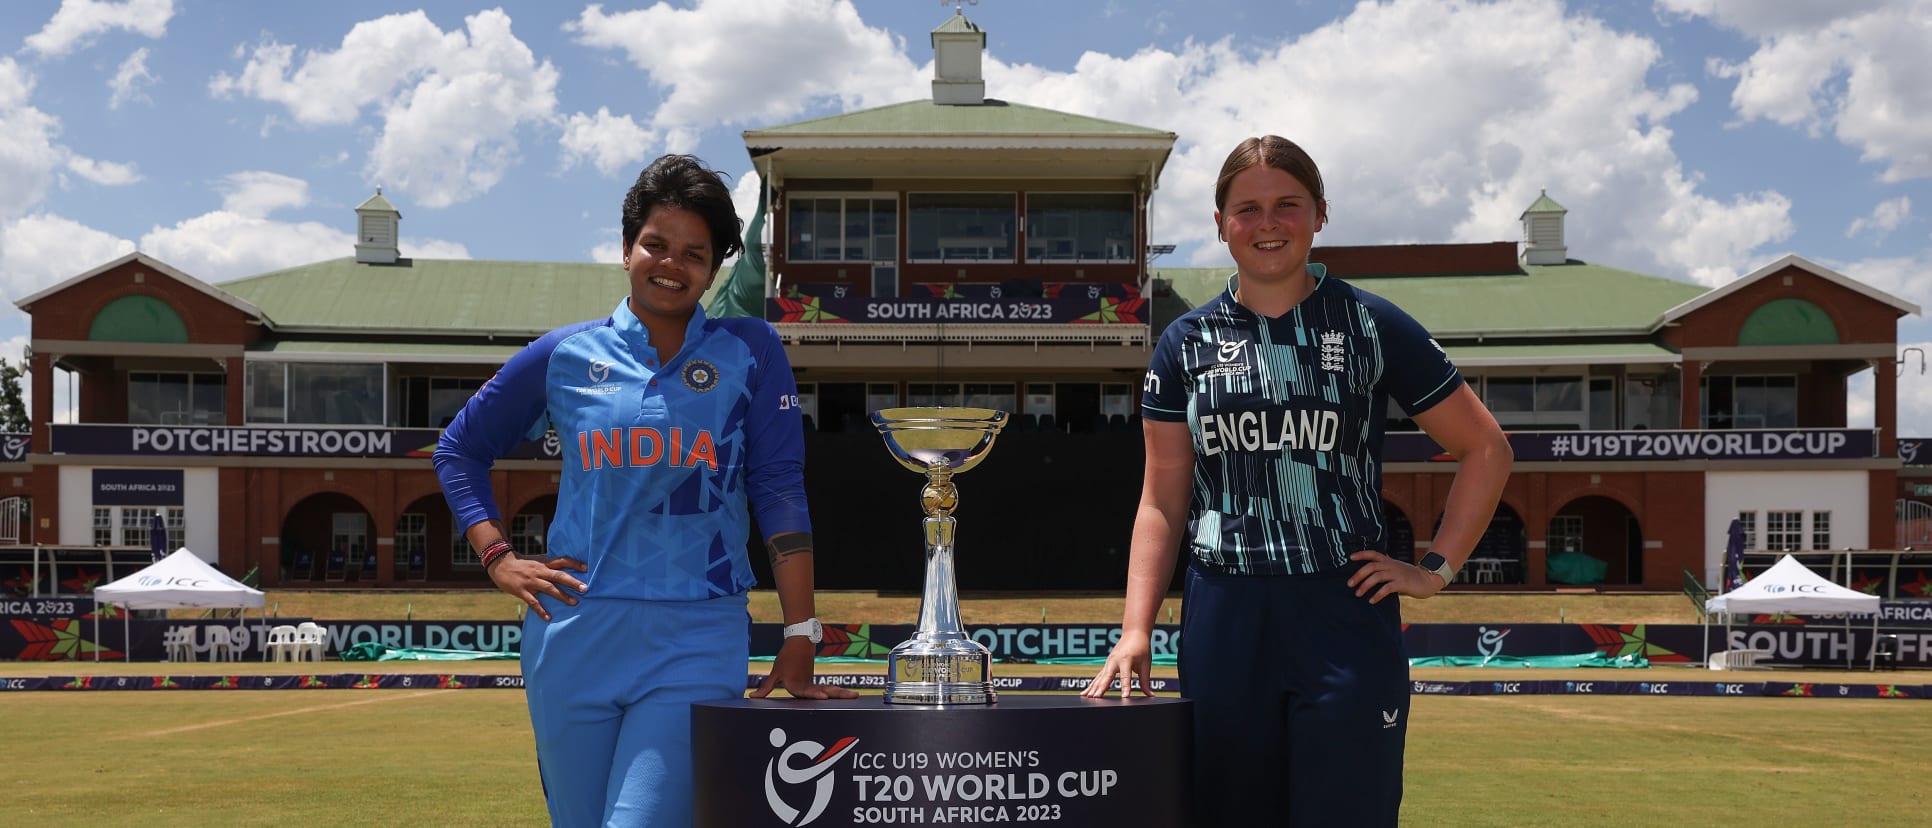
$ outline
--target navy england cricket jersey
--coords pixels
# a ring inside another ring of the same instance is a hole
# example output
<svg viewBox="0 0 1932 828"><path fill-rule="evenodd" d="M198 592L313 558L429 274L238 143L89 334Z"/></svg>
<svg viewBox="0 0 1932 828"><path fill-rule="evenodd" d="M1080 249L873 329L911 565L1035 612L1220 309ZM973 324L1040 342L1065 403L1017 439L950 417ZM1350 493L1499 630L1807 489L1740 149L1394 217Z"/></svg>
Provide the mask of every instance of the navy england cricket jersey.
<svg viewBox="0 0 1932 828"><path fill-rule="evenodd" d="M803 428L791 368L775 331L759 318L710 319L696 308L680 351L665 365L625 299L608 318L552 330L515 355L471 399L441 436L434 460L458 528L500 516L489 483L489 465L521 443L554 430L560 441L563 466L555 520L548 528L547 553L586 561L589 595L650 600L700 600L742 592L756 585L747 556L748 504L765 534L810 530L803 484Z"/></svg>
<svg viewBox="0 0 1932 828"><path fill-rule="evenodd" d="M1217 572L1237 574L1304 574L1340 568L1356 550L1386 550L1381 493L1381 456L1386 404L1392 400L1412 415L1432 408L1463 384L1459 373L1418 322L1388 301L1327 275L1323 264L1307 265L1317 285L1309 296L1280 318L1264 318L1233 299L1239 275L1230 277L1228 290L1168 325L1156 347L1144 385L1143 416L1151 420L1188 423L1196 456L1186 539L1196 564Z"/></svg>

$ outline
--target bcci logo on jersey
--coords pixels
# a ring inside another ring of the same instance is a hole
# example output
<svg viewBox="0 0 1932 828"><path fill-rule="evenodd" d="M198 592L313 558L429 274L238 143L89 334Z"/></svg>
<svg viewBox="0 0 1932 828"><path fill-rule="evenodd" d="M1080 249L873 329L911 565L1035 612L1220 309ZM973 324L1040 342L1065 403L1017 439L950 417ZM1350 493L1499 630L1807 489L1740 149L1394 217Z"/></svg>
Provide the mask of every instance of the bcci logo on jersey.
<svg viewBox="0 0 1932 828"><path fill-rule="evenodd" d="M702 393L711 391L716 387L718 380L718 375L716 367L707 361L700 359L694 359L687 363L682 372L681 377L685 385L694 391Z"/></svg>
<svg viewBox="0 0 1932 828"><path fill-rule="evenodd" d="M857 737L844 737L828 748L814 741L802 739L787 746L785 731L775 727L769 735L773 748L783 748L774 759L768 762L764 774L764 789L771 812L789 826L802 826L810 824L820 816L829 804L835 787L834 765L857 745ZM803 808L794 807L780 791L780 782L788 790L812 784L810 804ZM795 766L794 759L808 759L804 766Z"/></svg>

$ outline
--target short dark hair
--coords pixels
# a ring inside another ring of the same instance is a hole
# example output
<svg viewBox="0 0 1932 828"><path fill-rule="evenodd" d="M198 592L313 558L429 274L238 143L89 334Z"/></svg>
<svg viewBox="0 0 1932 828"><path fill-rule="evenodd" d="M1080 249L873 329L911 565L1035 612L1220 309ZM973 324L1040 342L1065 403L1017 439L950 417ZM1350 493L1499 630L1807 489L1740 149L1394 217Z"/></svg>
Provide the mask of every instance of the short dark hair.
<svg viewBox="0 0 1932 828"><path fill-rule="evenodd" d="M653 207L670 206L692 211L703 219L710 230L713 256L712 271L716 272L724 259L742 250L742 223L735 211L730 191L723 182L722 174L705 166L701 160L692 155L666 154L645 167L625 197L622 210L623 250L627 255Z"/></svg>
<svg viewBox="0 0 1932 828"><path fill-rule="evenodd" d="M1215 187L1215 207L1217 212L1223 210L1232 180L1239 174L1253 167L1266 166L1279 169L1291 175L1307 188L1315 201L1318 217L1326 221L1326 201L1322 178L1316 164L1306 151L1293 142L1278 135L1245 138L1229 155L1222 168Z"/></svg>

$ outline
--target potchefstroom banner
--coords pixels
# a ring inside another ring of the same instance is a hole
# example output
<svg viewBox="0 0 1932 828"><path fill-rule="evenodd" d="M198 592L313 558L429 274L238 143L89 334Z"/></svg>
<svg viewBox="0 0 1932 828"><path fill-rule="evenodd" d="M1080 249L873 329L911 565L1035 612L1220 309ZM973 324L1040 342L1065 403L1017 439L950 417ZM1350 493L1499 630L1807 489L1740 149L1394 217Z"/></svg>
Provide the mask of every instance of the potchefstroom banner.
<svg viewBox="0 0 1932 828"><path fill-rule="evenodd" d="M1877 433L1870 429L1765 429L1724 431L1663 431L1517 432L1507 434L1517 462L1574 461L1757 460L1856 459L1876 457ZM1386 434L1384 450L1385 462L1450 461L1454 460L1425 434L1405 432Z"/></svg>
<svg viewBox="0 0 1932 828"><path fill-rule="evenodd" d="M438 429L409 429L340 427L208 426L202 427L72 424L51 426L51 453L92 455L340 457L376 458L409 457L428 458L433 454L442 431ZM507 459L560 459L560 444L553 433L541 440L526 442L507 455Z"/></svg>
<svg viewBox="0 0 1932 828"><path fill-rule="evenodd" d="M1526 624L1512 625L1422 624L1406 626L1403 637L1410 657L1524 657L1600 653L1606 657L1641 656L1653 663L1698 663L1707 651L1755 648L1769 653L1761 661L1780 666L1821 666L1866 665L1874 642L1869 621L1814 618L1808 623L1734 625L1727 642L1722 626L1676 625ZM104 617L98 628L87 614L93 603L63 599L14 601L16 613L0 619L0 660L92 660L97 650L103 659L165 660L171 646L192 647L197 660L207 660L222 640L234 641L243 660L262 658L267 627L254 617L244 618L238 630L234 619L142 619L129 621L127 638L119 617ZM522 629L518 622L318 621L326 629L325 657L334 658L353 645L372 643L388 647L504 652L520 652ZM995 625L969 628L967 632L1005 662L1065 658L1104 658L1120 630L1106 625ZM914 635L914 625L827 625L819 656L883 659L892 647ZM1884 623L1879 632L1896 635L1898 667L1932 667L1932 629ZM773 655L780 644L780 624L753 624L752 654ZM1154 654L1158 657L1180 653L1179 627L1166 625L1156 628ZM33 614L35 607L64 603L48 608L73 614ZM291 624L304 619L269 619L268 625Z"/></svg>

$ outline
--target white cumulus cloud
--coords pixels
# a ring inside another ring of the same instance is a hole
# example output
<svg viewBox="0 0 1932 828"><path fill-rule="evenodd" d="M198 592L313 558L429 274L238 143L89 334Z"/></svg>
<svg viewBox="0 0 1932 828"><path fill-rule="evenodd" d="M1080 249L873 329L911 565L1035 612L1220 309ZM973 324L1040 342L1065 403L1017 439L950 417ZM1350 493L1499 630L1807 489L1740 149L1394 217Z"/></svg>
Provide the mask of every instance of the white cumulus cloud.
<svg viewBox="0 0 1932 828"><path fill-rule="evenodd" d="M629 116L613 116L606 107L600 107L595 115L576 113L566 118L560 143L564 150L562 164L566 170L580 163L589 163L605 176L636 173L655 144L657 138L652 131L640 126Z"/></svg>
<svg viewBox="0 0 1932 828"><path fill-rule="evenodd" d="M1853 2L1771 4L1746 0L1661 0L1660 7L1687 16L1704 17L1756 40L1756 51L1740 62L1713 60L1710 67L1716 76L1737 80L1730 99L1733 110L1745 120L1763 119L1831 136L1860 151L1863 160L1882 166L1881 179L1893 182L1932 176L1932 84L1925 83L1932 71L1932 0L1860 0Z"/></svg>
<svg viewBox="0 0 1932 828"><path fill-rule="evenodd" d="M1888 234L1899 227L1911 216L1911 202L1909 196L1901 196L1881 202L1875 206L1871 215L1852 220L1845 233L1848 239L1867 232L1872 232L1881 240Z"/></svg>
<svg viewBox="0 0 1932 828"><path fill-rule="evenodd" d="M77 154L57 140L61 130L60 119L31 105L36 78L11 57L0 57L0 222L22 216L43 202L49 189L57 180L66 185L66 172L102 187L132 184L141 178L133 165L93 159Z"/></svg>
<svg viewBox="0 0 1932 828"><path fill-rule="evenodd" d="M93 183L105 186L122 186L138 182L143 179L133 165L95 160L69 153L64 161L66 169Z"/></svg>
<svg viewBox="0 0 1932 828"><path fill-rule="evenodd" d="M133 242L60 216L43 213L34 213L0 225L0 281L8 298L17 299L57 284L134 251Z"/></svg>
<svg viewBox="0 0 1932 828"><path fill-rule="evenodd" d="M124 104L135 101L151 102L142 89L153 84L156 79L149 71L145 63L150 51L144 47L134 51L119 66L114 76L109 82L110 95L109 109L118 109Z"/></svg>
<svg viewBox="0 0 1932 828"><path fill-rule="evenodd" d="M587 46L620 50L666 94L649 126L665 135L668 152L687 152L695 148L699 131L718 124L764 125L781 123L831 101L848 111L929 96L928 77L919 77L902 38L864 23L850 0L698 0L686 9L661 2L639 10L606 13L601 4L591 4L564 27Z"/></svg>
<svg viewBox="0 0 1932 828"><path fill-rule="evenodd" d="M467 200L492 189L518 159L518 129L554 120L559 73L548 61L538 62L529 48L512 33L510 17L497 9L465 17L465 30L443 32L420 10L357 23L334 51L305 51L298 62L294 47L269 40L244 51L249 60L238 75L219 74L209 86L217 96L243 95L283 105L296 123L309 126L355 123L366 109L374 109L380 122L364 171L368 179L410 196L425 207L440 207Z"/></svg>
<svg viewBox="0 0 1932 828"><path fill-rule="evenodd" d="M219 188L223 194L223 210L244 217L263 218L277 209L302 207L308 204L308 184L305 180L267 171L245 171L227 175Z"/></svg>
<svg viewBox="0 0 1932 828"><path fill-rule="evenodd" d="M25 48L46 57L60 57L86 46L102 33L115 30L131 31L152 39L157 39L165 35L167 24L174 14L174 0L126 0L122 2L109 2L105 0L63 0L59 9L43 28L25 39Z"/></svg>
<svg viewBox="0 0 1932 828"><path fill-rule="evenodd" d="M1213 228L1213 182L1227 153L1244 137L1274 132L1303 144L1322 168L1333 219L1320 244L1520 241L1520 213L1544 190L1569 209L1566 238L1572 257L1711 284L1733 278L1761 247L1791 237L1790 200L1780 193L1708 194L1674 151L1668 121L1696 100L1690 84L1654 85L1650 79L1663 57L1656 43L1549 0L1394 0L1357 6L1344 17L1270 47L1238 47L1228 40L1114 56L1088 52L1067 73L987 59L988 96L1171 131L1179 136L1154 201L1152 224L1163 237L1149 240L1192 247L1198 265L1227 261Z"/></svg>

